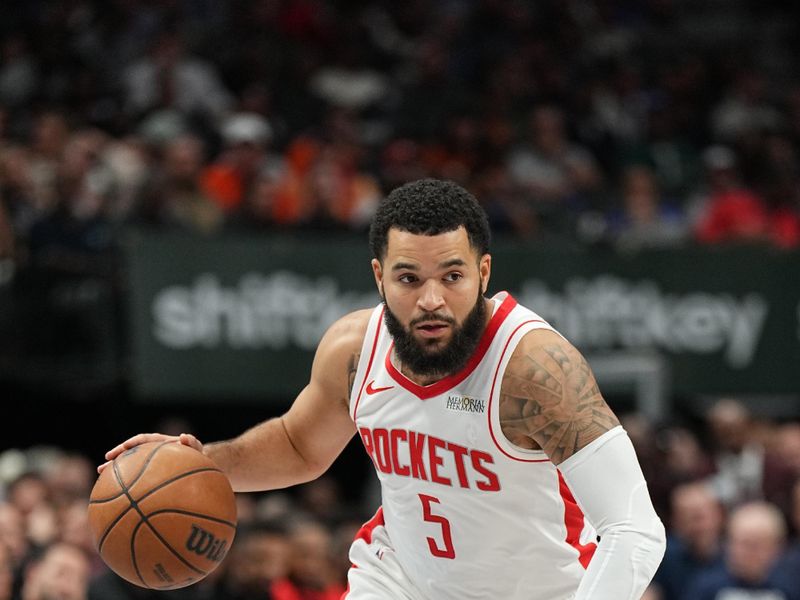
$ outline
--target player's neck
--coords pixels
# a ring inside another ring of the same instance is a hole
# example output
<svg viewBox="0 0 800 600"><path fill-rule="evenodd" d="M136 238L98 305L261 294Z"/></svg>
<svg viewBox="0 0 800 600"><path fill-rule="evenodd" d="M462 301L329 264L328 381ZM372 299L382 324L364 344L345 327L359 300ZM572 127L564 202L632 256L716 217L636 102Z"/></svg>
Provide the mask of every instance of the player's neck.
<svg viewBox="0 0 800 600"><path fill-rule="evenodd" d="M397 359L398 366L398 370L408 379L418 385L423 386L427 386L432 385L450 375L449 373L441 374L435 374L419 375L413 372Z"/></svg>

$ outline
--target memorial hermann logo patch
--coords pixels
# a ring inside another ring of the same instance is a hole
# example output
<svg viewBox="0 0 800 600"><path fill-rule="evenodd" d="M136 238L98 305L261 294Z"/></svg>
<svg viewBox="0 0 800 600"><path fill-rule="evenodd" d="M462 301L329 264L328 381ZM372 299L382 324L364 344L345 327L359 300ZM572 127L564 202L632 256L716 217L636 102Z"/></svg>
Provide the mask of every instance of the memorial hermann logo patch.
<svg viewBox="0 0 800 600"><path fill-rule="evenodd" d="M454 395L448 395L446 402L446 408L453 411L479 413L484 413L486 408L486 400L477 399L468 396Z"/></svg>

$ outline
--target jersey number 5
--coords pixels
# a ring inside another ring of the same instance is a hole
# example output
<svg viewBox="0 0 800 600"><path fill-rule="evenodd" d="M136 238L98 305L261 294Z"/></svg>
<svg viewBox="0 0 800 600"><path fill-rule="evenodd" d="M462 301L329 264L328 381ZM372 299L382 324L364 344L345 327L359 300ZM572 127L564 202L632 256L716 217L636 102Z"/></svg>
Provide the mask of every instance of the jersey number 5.
<svg viewBox="0 0 800 600"><path fill-rule="evenodd" d="M449 521L443 516L433 514L431 510L431 503L440 504L439 498L424 494L418 494L422 504L424 521L437 524L441 527L444 548L441 548L433 537L426 537L432 555L442 558L455 559L455 554L451 534L451 529Z"/></svg>

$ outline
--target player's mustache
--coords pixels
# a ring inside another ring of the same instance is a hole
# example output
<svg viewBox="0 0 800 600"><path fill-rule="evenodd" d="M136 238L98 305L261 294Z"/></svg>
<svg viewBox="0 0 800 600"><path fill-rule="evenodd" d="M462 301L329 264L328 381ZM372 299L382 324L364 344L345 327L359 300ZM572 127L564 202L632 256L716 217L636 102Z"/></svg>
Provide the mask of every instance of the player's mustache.
<svg viewBox="0 0 800 600"><path fill-rule="evenodd" d="M455 324L455 320L454 318L436 313L428 313L412 320L409 325L413 327L422 323L429 322L444 322L450 324Z"/></svg>

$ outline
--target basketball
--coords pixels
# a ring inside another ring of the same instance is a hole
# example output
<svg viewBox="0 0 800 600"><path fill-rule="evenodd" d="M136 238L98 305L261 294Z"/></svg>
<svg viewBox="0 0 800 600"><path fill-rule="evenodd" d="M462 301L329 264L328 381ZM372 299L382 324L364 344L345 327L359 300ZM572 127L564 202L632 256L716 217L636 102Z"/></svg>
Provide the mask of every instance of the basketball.
<svg viewBox="0 0 800 600"><path fill-rule="evenodd" d="M95 545L104 562L117 574L128 581L141 587L162 590L182 588L201 580L218 566L226 554L235 536L237 515L235 497L226 475L205 455L185 445L171 441L139 444L120 455L101 472L93 488L88 507L88 518Z"/></svg>

